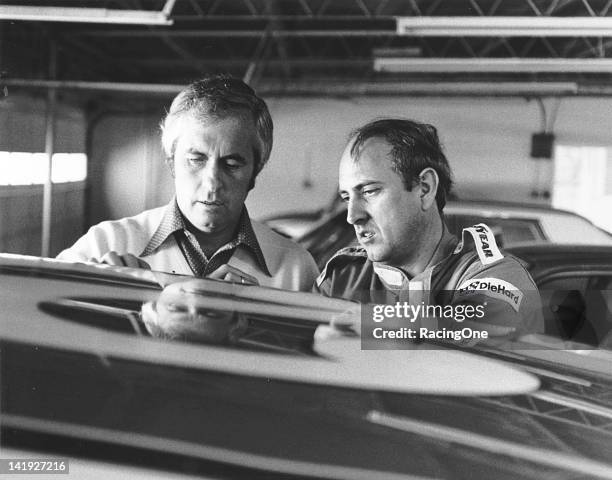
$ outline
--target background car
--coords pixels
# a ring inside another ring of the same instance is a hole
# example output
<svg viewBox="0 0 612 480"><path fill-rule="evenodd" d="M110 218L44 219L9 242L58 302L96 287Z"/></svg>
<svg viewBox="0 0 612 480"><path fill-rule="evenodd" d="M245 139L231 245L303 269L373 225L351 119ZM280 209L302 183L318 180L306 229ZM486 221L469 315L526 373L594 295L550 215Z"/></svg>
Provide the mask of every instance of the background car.
<svg viewBox="0 0 612 480"><path fill-rule="evenodd" d="M424 343L401 351L361 351L358 337L331 337L315 344L310 354L302 349L269 350L248 345L204 345L147 337L138 316L143 303L157 300L162 284L174 278L130 269L69 264L49 260L0 255L0 359L2 386L0 439L3 458L61 458L70 460L70 474L82 479L110 472L123 476L150 471L213 478L446 478L451 479L528 478L612 478L611 447L612 392L611 352L600 351L540 349L522 341L512 353L493 348L462 350ZM272 321L260 326L272 338L286 333L285 328L319 325L353 304L304 294L202 279L199 289L187 287L205 309Z"/></svg>
<svg viewBox="0 0 612 480"><path fill-rule="evenodd" d="M452 200L448 202L444 210L445 221L451 232L458 235L462 229L480 223L485 223L493 229L502 246L506 247L523 244L536 244L540 243L569 244L612 245L612 235L596 226L585 218L571 212L541 206L516 204L505 202L485 202ZM353 227L346 222L346 205L335 201L332 206L324 211L291 215L287 214L265 219L266 223L273 229L292 238L309 250L321 268L337 250L356 243Z"/></svg>
<svg viewBox="0 0 612 480"><path fill-rule="evenodd" d="M612 348L612 246L580 245L525 245L506 249L522 260L539 288L543 303L543 310L547 334L560 338L569 339L591 345L606 343L606 348Z"/></svg>
<svg viewBox="0 0 612 480"><path fill-rule="evenodd" d="M598 345L609 342L606 348L612 348L612 249L611 236L582 217L569 212L539 207L519 207L506 204L486 204L452 201L445 207L445 219L450 230L457 234L465 227L482 222L491 225L507 251L522 260L537 284L542 298L546 333L557 338L569 339L590 345ZM321 215L318 221L310 226L310 230L296 239L309 249L322 269L326 262L338 249L356 243L352 226L346 223L346 210L341 204L333 212ZM282 222L272 224L282 228Z"/></svg>

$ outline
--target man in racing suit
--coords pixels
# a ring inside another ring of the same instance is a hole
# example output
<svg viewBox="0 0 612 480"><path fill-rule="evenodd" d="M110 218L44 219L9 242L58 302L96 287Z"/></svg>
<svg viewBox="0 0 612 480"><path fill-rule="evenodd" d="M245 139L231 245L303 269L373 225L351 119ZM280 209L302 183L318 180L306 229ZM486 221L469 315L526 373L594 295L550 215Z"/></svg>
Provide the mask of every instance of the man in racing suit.
<svg viewBox="0 0 612 480"><path fill-rule="evenodd" d="M354 226L360 246L342 249L331 258L315 283L314 290L325 295L353 300L370 304L386 304L403 303L441 306L455 313L470 308L472 313L466 322L454 315L439 315L437 326L452 329L477 325L486 330L491 337L515 338L523 334L540 332L543 328L539 294L532 278L516 258L502 253L497 246L493 233L484 223L463 230L461 241L448 232L444 222L443 209L452 184L451 172L434 127L405 119L385 119L371 122L353 133L341 159L339 181L340 195L347 204L347 221Z"/></svg>

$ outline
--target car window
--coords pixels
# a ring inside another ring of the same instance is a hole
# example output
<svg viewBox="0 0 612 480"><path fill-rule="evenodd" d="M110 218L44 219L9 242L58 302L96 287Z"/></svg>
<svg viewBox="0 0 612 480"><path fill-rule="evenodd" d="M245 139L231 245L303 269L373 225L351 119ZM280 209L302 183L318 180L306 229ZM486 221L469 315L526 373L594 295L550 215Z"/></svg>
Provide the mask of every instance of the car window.
<svg viewBox="0 0 612 480"><path fill-rule="evenodd" d="M580 342L595 346L607 343L612 331L612 274L586 273L574 273L554 278L540 283L540 292L542 299L546 333L566 339Z"/></svg>

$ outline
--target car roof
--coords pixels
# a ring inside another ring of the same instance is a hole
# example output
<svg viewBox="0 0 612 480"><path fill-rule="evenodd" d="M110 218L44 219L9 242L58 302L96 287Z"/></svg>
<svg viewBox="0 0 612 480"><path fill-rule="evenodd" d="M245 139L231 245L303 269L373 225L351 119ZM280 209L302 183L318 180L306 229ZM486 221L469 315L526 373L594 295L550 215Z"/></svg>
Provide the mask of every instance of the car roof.
<svg viewBox="0 0 612 480"><path fill-rule="evenodd" d="M612 264L612 245L596 245L574 244L524 244L522 245L512 246L505 249L510 253L527 257L556 259L561 260L567 258L567 256L585 258L583 259L591 258L608 263Z"/></svg>
<svg viewBox="0 0 612 480"><path fill-rule="evenodd" d="M550 243L572 244L576 243L593 244L612 244L612 234L595 225L588 219L576 213L543 205L525 204L493 201L489 202L475 201L449 201L444 211L448 216L471 215L483 218L485 222L487 218L508 221L519 220L536 222Z"/></svg>
<svg viewBox="0 0 612 480"><path fill-rule="evenodd" d="M524 262L532 275L537 275L549 271L567 271L582 268L598 270L612 271L612 246L608 245L558 244L535 244L529 245L525 245L506 247L505 251L517 257Z"/></svg>
<svg viewBox="0 0 612 480"><path fill-rule="evenodd" d="M445 209L448 208L462 208L471 209L475 208L479 209L495 209L496 212L503 210L524 212L526 210L534 212L551 213L557 213L581 217L579 215L571 211L555 208L548 205L536 203L528 203L496 200L460 199L447 201Z"/></svg>

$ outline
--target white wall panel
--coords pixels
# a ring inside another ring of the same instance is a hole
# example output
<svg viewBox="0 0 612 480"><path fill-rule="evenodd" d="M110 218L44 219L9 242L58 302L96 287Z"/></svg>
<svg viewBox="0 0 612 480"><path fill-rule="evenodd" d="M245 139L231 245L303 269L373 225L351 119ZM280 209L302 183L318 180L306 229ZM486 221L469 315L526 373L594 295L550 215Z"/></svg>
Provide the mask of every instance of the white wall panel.
<svg viewBox="0 0 612 480"><path fill-rule="evenodd" d="M45 152L46 104L44 98L10 93L7 98L0 101L0 150L8 151ZM85 153L86 131L85 113L79 108L58 103L56 115L56 131L55 148L56 152L69 153Z"/></svg>
<svg viewBox="0 0 612 480"><path fill-rule="evenodd" d="M251 214L256 218L283 211L317 209L328 203L336 191L338 161L350 130L374 118L382 116L402 116L432 123L437 127L455 175L457 192L461 198L487 198L525 202L535 202L529 195L535 185L537 163L529 157L531 135L541 129L540 111L536 102L518 98L414 98L378 97L346 99L270 98L268 102L275 123L274 146L269 164L260 175L247 203ZM93 221L124 216L165 203L172 195L172 183L163 161L157 127L160 118L150 115L145 118L110 116L104 119L95 130L92 181L94 208ZM563 144L612 145L612 99L575 98L562 100L555 127L556 141ZM310 180L311 187L305 186L305 180Z"/></svg>
<svg viewBox="0 0 612 480"><path fill-rule="evenodd" d="M168 201L172 193L171 177L163 161L158 130L159 118L150 116L122 115L108 114L99 121L94 129L90 164L91 204L90 222L95 223L107 219L114 219L136 214L148 208L152 208Z"/></svg>
<svg viewBox="0 0 612 480"><path fill-rule="evenodd" d="M497 198L505 200L528 201L532 186L534 162L529 157L531 134L540 128L538 106L523 99L473 99L395 98L333 99L272 99L269 103L275 123L275 144L269 166L261 175L256 189L248 201L254 216L266 215L279 210L297 210L322 207L334 194L337 183L337 165L349 132L354 128L380 116L399 116L431 123L436 126L455 175L458 195L465 198ZM313 188L307 189L302 186L303 164L308 157L312 160Z"/></svg>

